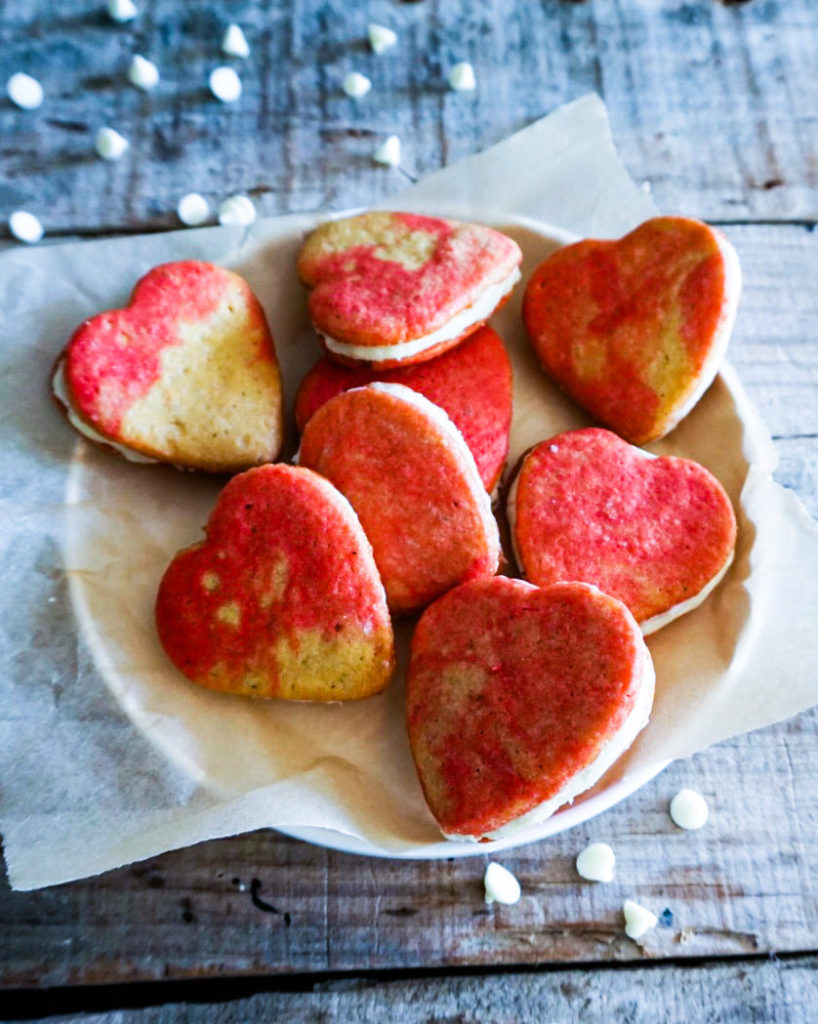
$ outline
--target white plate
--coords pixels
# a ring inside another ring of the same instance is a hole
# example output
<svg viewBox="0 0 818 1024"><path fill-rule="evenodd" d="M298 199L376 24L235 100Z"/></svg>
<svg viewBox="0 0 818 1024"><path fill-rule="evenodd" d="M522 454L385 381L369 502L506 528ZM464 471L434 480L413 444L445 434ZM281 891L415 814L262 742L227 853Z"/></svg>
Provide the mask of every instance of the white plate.
<svg viewBox="0 0 818 1024"><path fill-rule="evenodd" d="M659 764L625 777L615 768L595 789L548 820L501 841L478 844L442 840L422 800L410 757L403 724L403 684L396 680L383 696L354 704L332 707L279 702L262 703L214 693L189 684L170 665L156 639L151 610L160 575L175 551L197 540L222 481L176 472L166 467L133 466L78 442L69 477L67 500L70 509L66 548L71 593L78 621L98 670L134 725L180 768L222 801L237 801L250 792L275 791L266 823L295 838L335 849L377 856L431 859L486 854L543 839L595 817L630 795L665 767ZM246 276L268 310L290 402L303 375L319 353L306 322L304 296L295 277L294 258L310 219L303 218L287 233L249 237L229 265ZM514 412L509 465L533 443L559 431L590 422L554 388L547 384L525 339L519 313L522 284L514 298L492 322L509 345L515 372ZM574 238L551 226L498 214L484 218L518 238L524 249L523 281L549 252ZM306 789L276 788L279 779L307 778Z"/></svg>

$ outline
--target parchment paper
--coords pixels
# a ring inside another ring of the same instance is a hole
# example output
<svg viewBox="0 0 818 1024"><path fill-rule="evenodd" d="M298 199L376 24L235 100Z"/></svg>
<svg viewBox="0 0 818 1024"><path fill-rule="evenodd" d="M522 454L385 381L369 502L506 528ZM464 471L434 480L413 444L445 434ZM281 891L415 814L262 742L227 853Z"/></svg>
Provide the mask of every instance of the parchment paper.
<svg viewBox="0 0 818 1024"><path fill-rule="evenodd" d="M249 228L215 228L0 253L0 407L2 411L0 530L4 584L0 590L0 822L11 885L23 890L83 877L198 841L266 826L298 829L316 825L362 839L386 854L427 854L441 838L419 792L403 729L403 687L400 675L383 696L348 706L268 704L209 693L188 683L168 664L153 634L152 608L157 582L174 551L198 539L222 481L121 462L80 442L47 400L48 369L75 325L88 315L124 302L137 278L155 264L178 258L206 258L245 274L267 309L285 375L288 399L318 351L306 323L304 294L295 277L294 260L302 235L324 214L262 221ZM818 597L818 530L792 494L771 483L775 454L766 432L728 366L693 413L654 450L698 458L721 478L738 509L740 530L736 561L724 583L700 608L649 639L659 681L652 723L604 785L642 778L655 765L796 713L818 702L817 635L809 612ZM615 156L603 105L590 96L556 112L497 146L427 179L388 205L491 222L517 236L526 254L525 274L565 236L527 218L579 235L616 236L655 212L650 200L628 177ZM536 440L588 421L542 377L520 330L519 293L494 323L509 345L515 368L515 416L510 459Z"/></svg>

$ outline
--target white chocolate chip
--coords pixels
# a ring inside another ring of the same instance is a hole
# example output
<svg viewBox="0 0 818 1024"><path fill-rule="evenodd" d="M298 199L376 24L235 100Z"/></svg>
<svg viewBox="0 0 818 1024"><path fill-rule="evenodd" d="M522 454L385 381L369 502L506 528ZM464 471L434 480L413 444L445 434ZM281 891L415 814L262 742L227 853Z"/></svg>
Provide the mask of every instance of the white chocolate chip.
<svg viewBox="0 0 818 1024"><path fill-rule="evenodd" d="M695 830L701 828L708 821L709 809L707 803L703 796L697 792L683 787L671 801L669 809L670 816L677 826L686 830Z"/></svg>
<svg viewBox="0 0 818 1024"><path fill-rule="evenodd" d="M395 46L398 40L397 34L390 28L372 22L368 27L368 36L371 48L376 54L380 55Z"/></svg>
<svg viewBox="0 0 818 1024"><path fill-rule="evenodd" d="M585 879L598 882L611 882L614 876L615 856L610 846L601 842L596 842L588 845L581 851L576 860L576 868L579 875Z"/></svg>
<svg viewBox="0 0 818 1024"><path fill-rule="evenodd" d="M468 62L459 62L452 67L449 73L449 83L452 89L456 91L470 91L476 89L476 81L474 71L472 65Z"/></svg>
<svg viewBox="0 0 818 1024"><path fill-rule="evenodd" d="M218 210L218 220L221 225L249 225L255 221L257 215L255 207L251 200L245 195L237 194L227 198L220 203Z"/></svg>
<svg viewBox="0 0 818 1024"><path fill-rule="evenodd" d="M144 91L150 91L158 84L160 76L157 66L151 61L140 55L134 55L128 70L128 78L131 84Z"/></svg>
<svg viewBox="0 0 818 1024"><path fill-rule="evenodd" d="M177 214L181 222L188 226L200 226L210 218L210 207L205 197L198 193L192 192L181 197L177 205Z"/></svg>
<svg viewBox="0 0 818 1024"><path fill-rule="evenodd" d="M243 59L249 57L250 53L250 49L248 43L241 27L238 24L232 23L226 29L222 39L221 46L222 51L227 55Z"/></svg>
<svg viewBox="0 0 818 1024"><path fill-rule="evenodd" d="M492 862L487 866L484 878L485 896L486 903L496 902L509 905L514 904L520 899L521 889L518 880L509 870L496 863Z"/></svg>
<svg viewBox="0 0 818 1024"><path fill-rule="evenodd" d="M138 12L136 5L130 0L108 0L107 6L109 17L114 21L118 23L125 23L135 18Z"/></svg>
<svg viewBox="0 0 818 1024"><path fill-rule="evenodd" d="M22 210L17 210L9 216L9 228L12 235L20 241L30 244L34 244L40 241L43 236L43 228L38 218L29 212Z"/></svg>
<svg viewBox="0 0 818 1024"><path fill-rule="evenodd" d="M635 941L639 939L658 924L658 918L654 914L634 901L627 899L623 905L623 912L625 920L625 931L627 936Z"/></svg>
<svg viewBox="0 0 818 1024"><path fill-rule="evenodd" d="M242 89L241 79L232 67L224 66L219 66L210 73L209 80L209 88L215 97L224 103L232 103L238 100L241 95Z"/></svg>
<svg viewBox="0 0 818 1024"><path fill-rule="evenodd" d="M95 141L95 147L98 154L102 159L109 161L119 160L129 147L129 142L119 132L109 127L103 127L98 131Z"/></svg>
<svg viewBox="0 0 818 1024"><path fill-rule="evenodd" d="M377 163L389 166L398 166L401 158L401 145L400 138L396 135L392 135L385 140L380 146L376 148L372 155L373 160Z"/></svg>
<svg viewBox="0 0 818 1024"><path fill-rule="evenodd" d="M22 72L17 72L9 77L6 87L7 94L10 100L21 109L32 110L40 107L44 99L44 90L39 81L31 76Z"/></svg>
<svg viewBox="0 0 818 1024"><path fill-rule="evenodd" d="M358 72L351 72L345 76L343 83L343 90L351 98L360 98L366 95L370 91L372 83L369 78Z"/></svg>

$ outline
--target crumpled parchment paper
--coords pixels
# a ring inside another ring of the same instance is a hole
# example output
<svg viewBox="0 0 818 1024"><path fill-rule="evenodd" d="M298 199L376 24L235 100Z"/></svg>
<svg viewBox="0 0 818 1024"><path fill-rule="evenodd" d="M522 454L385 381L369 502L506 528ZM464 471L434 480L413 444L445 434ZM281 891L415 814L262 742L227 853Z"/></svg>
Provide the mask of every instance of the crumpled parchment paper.
<svg viewBox="0 0 818 1024"><path fill-rule="evenodd" d="M288 401L318 352L306 320L305 295L295 275L295 257L304 232L329 213L261 221L249 228L214 228L38 248L14 248L0 253L0 384L2 417L0 531L4 585L0 592L0 822L11 885L23 890L83 877L175 848L268 825L385 855L443 856L466 852L462 844L445 844L422 800L404 735L401 673L383 696L345 707L253 702L201 690L179 676L165 658L153 631L152 608L158 579L175 550L198 540L221 482L160 467L134 466L94 450L72 432L49 401L47 384L51 363L80 319L124 302L137 278L158 262L201 257L245 274L266 308L283 368ZM736 560L724 582L701 607L648 639L657 669L657 697L651 724L586 807L603 807L673 758L686 756L718 740L777 721L818 702L817 633L810 612L818 597L818 530L793 495L770 481L776 460L770 439L728 365L693 413L653 451L696 457L720 477L738 510L740 532ZM509 231L524 246L526 275L556 245L573 235L615 237L656 212L648 196L632 182L616 158L602 101L590 96L555 112L491 149L437 173L390 201L392 207L481 220ZM519 316L521 289L493 323L508 343L515 369L515 415L509 462L536 440L589 421L545 380L525 342ZM552 819L539 836L577 819L577 807Z"/></svg>

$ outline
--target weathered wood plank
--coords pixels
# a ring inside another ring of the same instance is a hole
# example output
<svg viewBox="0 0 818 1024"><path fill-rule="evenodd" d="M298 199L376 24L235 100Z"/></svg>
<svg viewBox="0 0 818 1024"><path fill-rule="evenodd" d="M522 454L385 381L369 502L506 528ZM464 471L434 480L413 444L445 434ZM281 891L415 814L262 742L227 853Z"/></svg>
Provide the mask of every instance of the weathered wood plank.
<svg viewBox="0 0 818 1024"><path fill-rule="evenodd" d="M428 863L360 858L315 848L267 831L208 843L86 881L32 893L0 892L0 982L6 986L50 986L183 978L483 965L631 961L818 949L818 901L813 885L818 865L818 779L814 753L818 714L812 713L756 734L737 738L683 763L675 764L636 795L601 818L564 835L505 854L501 860L519 876L524 896L516 907L484 906L482 885L485 857ZM699 833L681 833L668 819L667 802L683 784L701 790L711 804L711 822ZM617 855L617 879L607 886L580 882L572 864L577 853L591 838L610 842ZM669 907L674 919L636 943L624 936L620 906L625 897L633 897L660 914Z"/></svg>
<svg viewBox="0 0 818 1024"><path fill-rule="evenodd" d="M0 80L22 68L43 79L48 97L40 111L22 112L0 101L0 222L14 207L32 207L51 233L171 227L177 198L194 187L214 201L238 189L250 191L265 213L369 204L404 185L405 174L373 165L370 154L377 142L395 131L404 139L404 172L417 177L479 150L583 93L596 89L608 102L616 141L632 174L652 182L659 206L711 219L818 217L818 79L818 20L811 0L756 0L740 5L674 0L601 0L591 4L550 2L510 6L498 0L466 5L436 2L378 8L377 16L395 26L401 37L397 50L376 58L364 43L367 22L376 12L338 0L301 0L294 4L248 0L239 10L222 0L164 3L142 0L139 17L127 26L111 26L98 0L56 0L45 7L20 0L6 0L0 13ZM239 17L254 49L250 61L236 62L245 83L241 101L222 106L206 90L207 72L222 60L218 38L226 21ZM118 164L106 164L93 155L94 133L107 122L131 140L131 149ZM164 77L149 96L128 85L124 73L134 51L155 59ZM448 67L464 57L474 62L479 82L476 93L453 93L444 82ZM362 101L347 99L339 84L352 67L370 74L375 87Z"/></svg>
<svg viewBox="0 0 818 1024"><path fill-rule="evenodd" d="M728 355L777 444L781 461L776 478L797 492L813 515L818 517L818 344L818 291L813 284L818 266L818 232L795 226L731 226L724 229L739 252L743 276L743 292L734 335Z"/></svg>
<svg viewBox="0 0 818 1024"><path fill-rule="evenodd" d="M42 1018L43 1024L248 1024L271 1021L297 1021L301 1024L321 1024L330 1020L374 1024L388 1019L407 1024L446 1022L461 1024L540 1024L544 1021L584 1024L655 1024L688 1024L692 1021L717 1021L721 1024L791 1024L814 1019L818 956L783 961L755 961L697 966L590 971L586 969L400 980L348 979L321 982L304 991L266 992L226 1001L206 987L195 1003L177 1002L166 1005L77 1015L65 1012ZM66 997L43 994L30 1005L57 1009ZM116 1005L116 992L106 995L110 1005Z"/></svg>
<svg viewBox="0 0 818 1024"><path fill-rule="evenodd" d="M815 758L818 712L780 726L730 741L671 769L626 804L577 831L503 857L521 877L526 895L518 907L485 909L480 892L484 858L448 863L411 863L370 860L319 850L266 832L203 845L95 879L37 893L0 893L0 985L53 985L184 977L371 969L707 956L818 948L818 906L813 881L818 863L818 779ZM813 331L818 319L818 294L813 287L818 234L796 227L730 227L745 269L745 291L731 356L779 442L783 457L779 475L818 512L818 423L814 398L818 377ZM610 840L620 860L617 883L599 887L580 884L572 868L573 857L589 837ZM713 805L713 821L699 834L681 834L664 811L668 800L683 783L702 790ZM623 897L633 895L658 911L671 907L675 924L650 934L641 949L623 936L619 910Z"/></svg>

